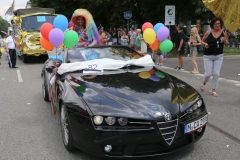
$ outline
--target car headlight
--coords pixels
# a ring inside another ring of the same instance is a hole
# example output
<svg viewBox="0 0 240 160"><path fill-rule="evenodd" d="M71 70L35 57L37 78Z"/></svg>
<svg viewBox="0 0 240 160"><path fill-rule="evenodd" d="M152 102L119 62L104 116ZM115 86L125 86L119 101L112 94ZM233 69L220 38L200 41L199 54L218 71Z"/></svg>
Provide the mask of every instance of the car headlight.
<svg viewBox="0 0 240 160"><path fill-rule="evenodd" d="M195 103L185 112L190 113L191 113L196 110L198 110L196 109L202 106L202 100L200 99Z"/></svg>
<svg viewBox="0 0 240 160"><path fill-rule="evenodd" d="M93 120L96 125L100 125L103 121L103 117L101 116L94 116Z"/></svg>
<svg viewBox="0 0 240 160"><path fill-rule="evenodd" d="M126 118L119 118L118 121L121 126L125 126L128 122L128 119Z"/></svg>
<svg viewBox="0 0 240 160"><path fill-rule="evenodd" d="M198 107L201 107L203 102L202 103L202 99L199 99L197 102Z"/></svg>
<svg viewBox="0 0 240 160"><path fill-rule="evenodd" d="M109 117L105 118L105 120L108 125L112 125L116 122L116 118L114 117Z"/></svg>

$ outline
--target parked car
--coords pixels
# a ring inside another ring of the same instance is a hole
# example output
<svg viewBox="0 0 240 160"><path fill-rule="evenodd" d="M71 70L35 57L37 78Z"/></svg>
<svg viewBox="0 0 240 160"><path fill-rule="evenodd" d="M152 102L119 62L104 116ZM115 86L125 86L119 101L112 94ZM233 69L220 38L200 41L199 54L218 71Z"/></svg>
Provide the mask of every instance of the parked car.
<svg viewBox="0 0 240 160"><path fill-rule="evenodd" d="M51 61L46 62L43 69L43 86L44 99L47 100L46 93L48 93L53 106L59 113L61 121L61 127L63 142L66 149L71 151L77 148L99 157L135 157L156 156L173 152L197 141L202 137L205 131L207 122L208 115L205 104L202 97L195 89L185 82L157 68L152 61L151 56L147 55L143 57L138 53L132 49L126 46L100 46L96 47L80 48L71 49L66 51L63 59L63 63L56 69ZM93 65L103 65L102 70ZM55 83L47 83L53 81Z"/></svg>

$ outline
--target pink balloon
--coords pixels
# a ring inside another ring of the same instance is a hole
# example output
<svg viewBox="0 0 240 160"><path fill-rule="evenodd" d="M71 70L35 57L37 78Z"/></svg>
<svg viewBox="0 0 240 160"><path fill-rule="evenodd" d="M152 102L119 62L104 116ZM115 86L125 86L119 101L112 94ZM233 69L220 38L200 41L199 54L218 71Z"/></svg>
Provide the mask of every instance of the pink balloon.
<svg viewBox="0 0 240 160"><path fill-rule="evenodd" d="M164 27L159 28L157 32L157 39L160 41L162 41L168 38L169 34L170 33L168 28L164 26Z"/></svg>
<svg viewBox="0 0 240 160"><path fill-rule="evenodd" d="M64 34L62 30L58 28L55 28L51 30L49 34L49 40L54 47L58 47L63 43L64 39Z"/></svg>
<svg viewBox="0 0 240 160"><path fill-rule="evenodd" d="M145 22L142 26L142 32L144 32L144 30L148 28L152 28L153 30L153 25L149 22Z"/></svg>

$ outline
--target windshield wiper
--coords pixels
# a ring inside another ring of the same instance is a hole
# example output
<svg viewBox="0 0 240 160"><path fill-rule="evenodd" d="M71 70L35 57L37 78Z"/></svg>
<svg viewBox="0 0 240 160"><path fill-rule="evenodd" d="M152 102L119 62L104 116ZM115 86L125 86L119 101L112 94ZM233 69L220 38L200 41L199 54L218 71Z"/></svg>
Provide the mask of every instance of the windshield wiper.
<svg viewBox="0 0 240 160"><path fill-rule="evenodd" d="M39 31L39 29L35 27L36 28L32 28L26 30L28 31Z"/></svg>

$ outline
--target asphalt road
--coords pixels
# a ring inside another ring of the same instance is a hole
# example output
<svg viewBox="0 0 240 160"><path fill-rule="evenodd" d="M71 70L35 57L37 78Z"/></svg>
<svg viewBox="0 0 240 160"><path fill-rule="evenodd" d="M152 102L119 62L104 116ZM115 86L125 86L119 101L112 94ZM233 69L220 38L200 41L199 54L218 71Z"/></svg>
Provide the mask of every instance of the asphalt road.
<svg viewBox="0 0 240 160"><path fill-rule="evenodd" d="M6 55L3 55L0 67L0 115L1 119L0 124L0 159L3 160L75 160L93 160L101 159L87 154L81 151L76 151L72 153L67 152L63 145L60 131L59 116L55 117L51 115L50 104L44 101L42 96L41 85L42 81L40 75L43 64L43 62L24 64L20 59L17 62L18 69L9 69L6 60ZM198 160L202 159L213 160L236 160L240 159L240 127L239 123L240 105L240 87L236 86L237 81L230 81L226 79L221 79L219 83L219 87L218 91L219 97L213 97L207 90L212 88L209 82L204 92L200 92L204 99L208 109L209 115L209 122L204 136L198 142L172 154L150 159L163 160ZM161 69L189 83L198 90L202 79L202 74L192 75L186 71L177 71L167 67L161 67ZM237 69L231 67L239 67L240 57L231 59L225 58L221 76L234 80L238 80L236 75ZM173 67L177 59L166 59L165 64ZM191 70L190 61L186 60L185 66L186 70ZM201 66L201 60L199 60L199 66ZM147 160L151 158L143 158ZM201 67L199 67L202 73Z"/></svg>
<svg viewBox="0 0 240 160"><path fill-rule="evenodd" d="M238 55L236 56L232 56L224 57L223 63L220 74L220 77L223 78L240 81L240 76L238 76L236 75L240 73L240 55L238 57ZM177 65L177 58L166 58L168 59L164 59L164 66L172 68L175 68ZM186 57L185 55L184 60L184 69L187 71L192 71L193 69L193 65L191 59L191 57ZM197 62L200 74L204 74L204 70L203 59L202 57L197 57ZM154 57L157 58L157 56L155 53ZM240 51L238 52L240 53Z"/></svg>

